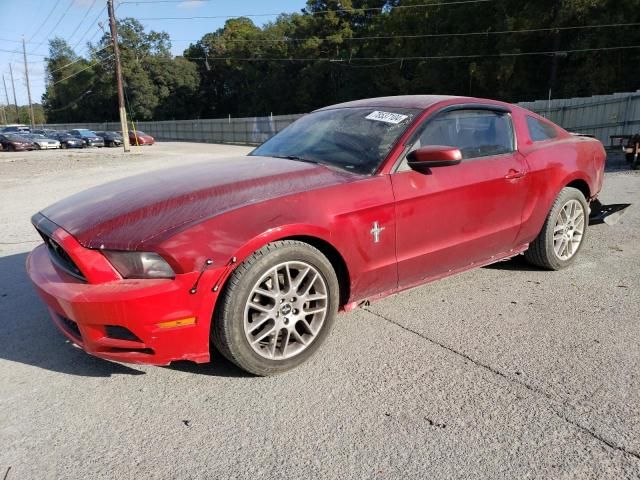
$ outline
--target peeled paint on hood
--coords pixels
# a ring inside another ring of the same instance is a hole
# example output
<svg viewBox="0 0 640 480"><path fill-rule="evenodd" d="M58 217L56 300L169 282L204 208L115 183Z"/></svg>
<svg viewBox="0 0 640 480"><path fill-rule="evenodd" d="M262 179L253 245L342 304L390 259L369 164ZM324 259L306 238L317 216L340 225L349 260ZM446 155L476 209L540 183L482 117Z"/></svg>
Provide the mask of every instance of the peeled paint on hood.
<svg viewBox="0 0 640 480"><path fill-rule="evenodd" d="M145 242L161 234L176 231L205 219L239 208L266 200L352 181L361 178L355 174L335 170L322 166L284 159L250 156L229 159L223 162L202 163L152 172L127 178L95 187L69 197L43 210L42 214L74 236L86 248L104 248L118 250L132 250L141 249Z"/></svg>

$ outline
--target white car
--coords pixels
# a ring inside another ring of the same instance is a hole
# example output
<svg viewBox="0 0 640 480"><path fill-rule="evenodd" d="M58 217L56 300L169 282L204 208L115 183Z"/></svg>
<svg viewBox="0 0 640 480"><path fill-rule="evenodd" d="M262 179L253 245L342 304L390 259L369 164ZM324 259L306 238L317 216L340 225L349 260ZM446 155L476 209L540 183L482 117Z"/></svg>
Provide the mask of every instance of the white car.
<svg viewBox="0 0 640 480"><path fill-rule="evenodd" d="M40 134L29 134L27 135L21 135L28 139L29 141L33 142L37 149L60 149L60 143L57 139L52 139Z"/></svg>

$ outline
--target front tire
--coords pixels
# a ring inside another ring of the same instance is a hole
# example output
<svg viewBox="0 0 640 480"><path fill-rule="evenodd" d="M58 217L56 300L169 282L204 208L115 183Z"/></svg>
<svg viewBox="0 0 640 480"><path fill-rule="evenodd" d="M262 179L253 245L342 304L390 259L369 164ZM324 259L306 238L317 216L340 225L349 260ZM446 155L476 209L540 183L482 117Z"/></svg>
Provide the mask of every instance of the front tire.
<svg viewBox="0 0 640 480"><path fill-rule="evenodd" d="M574 262L584 242L588 225L588 214L589 210L587 202L581 191L571 187L565 187L558 195L548 215L541 232L531 244L525 254L526 260L532 264L550 270L559 270L567 267Z"/></svg>
<svg viewBox="0 0 640 480"><path fill-rule="evenodd" d="M299 241L285 240L268 244L246 259L231 275L219 299L211 330L211 341L218 351L241 368L253 374L263 376L277 374L298 366L314 354L328 335L334 323L339 304L339 287L335 272L330 262L320 251L308 244Z"/></svg>

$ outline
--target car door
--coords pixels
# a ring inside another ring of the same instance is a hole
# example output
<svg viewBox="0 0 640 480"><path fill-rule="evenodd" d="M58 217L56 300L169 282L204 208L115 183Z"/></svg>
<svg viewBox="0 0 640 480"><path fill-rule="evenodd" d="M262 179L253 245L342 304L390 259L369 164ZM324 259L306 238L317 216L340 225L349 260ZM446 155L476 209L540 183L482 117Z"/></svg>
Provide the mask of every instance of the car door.
<svg viewBox="0 0 640 480"><path fill-rule="evenodd" d="M499 255L512 249L521 224L522 212L527 191L527 163L517 151L513 121L509 112L499 107L473 106L446 110L430 117L414 136L406 153L426 145L447 145L461 149L463 160L459 165L432 168L426 174L411 170L405 159L391 176L396 205L398 274L400 287L405 287L448 274Z"/></svg>

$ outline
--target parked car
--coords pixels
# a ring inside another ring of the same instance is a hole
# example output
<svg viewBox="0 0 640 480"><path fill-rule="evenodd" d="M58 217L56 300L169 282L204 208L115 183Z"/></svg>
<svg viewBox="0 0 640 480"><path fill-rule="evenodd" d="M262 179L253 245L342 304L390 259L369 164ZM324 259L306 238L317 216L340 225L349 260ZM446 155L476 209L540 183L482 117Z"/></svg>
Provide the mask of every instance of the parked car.
<svg viewBox="0 0 640 480"><path fill-rule="evenodd" d="M35 129L30 132L30 133L43 135L50 138L54 138L56 134L57 135L58 131L57 130L49 129Z"/></svg>
<svg viewBox="0 0 640 480"><path fill-rule="evenodd" d="M84 148L85 144L84 140L75 136L74 136L67 132L59 132L53 136L53 137L60 142L60 148L64 149L71 148Z"/></svg>
<svg viewBox="0 0 640 480"><path fill-rule="evenodd" d="M3 128L0 132L1 133L16 133L23 132L27 133L30 132L30 127L26 125L19 124L16 124L12 125L8 125Z"/></svg>
<svg viewBox="0 0 640 480"><path fill-rule="evenodd" d="M129 132L129 138L131 145L153 145L155 142L155 138L139 130L135 131L131 130Z"/></svg>
<svg viewBox="0 0 640 480"><path fill-rule="evenodd" d="M68 133L73 136L74 136L83 140L86 147L104 147L104 139L96 135L96 133L91 130L85 129L71 129Z"/></svg>
<svg viewBox="0 0 640 480"><path fill-rule="evenodd" d="M589 207L602 188L606 155L602 144L593 138L575 136L545 119L518 106L490 100L440 96L399 96L355 101L320 109L303 117L246 156L147 173L103 185L72 196L38 212L31 220L45 242L29 255L27 271L61 332L89 353L109 360L164 365L177 360L210 361L210 346L253 375L270 375L295 367L313 355L329 334L338 310L349 311L361 303L440 278L523 254L530 263L552 271L568 267L577 259L588 227Z"/></svg>
<svg viewBox="0 0 640 480"><path fill-rule="evenodd" d="M627 161L633 169L640 169L640 134L628 136L626 143L623 148L625 155Z"/></svg>
<svg viewBox="0 0 640 480"><path fill-rule="evenodd" d="M33 150L37 147L28 139L22 136L18 135L14 133L2 133L0 136L0 145L2 146L2 150L11 151L20 151Z"/></svg>
<svg viewBox="0 0 640 480"><path fill-rule="evenodd" d="M121 134L117 132L113 131L100 131L95 134L104 139L104 143L106 147L116 147L121 146L123 142L123 138Z"/></svg>
<svg viewBox="0 0 640 480"><path fill-rule="evenodd" d="M45 137L44 135L35 134L31 134L21 133L20 136L25 138L32 142L37 150L46 149L56 149L60 148L60 143L57 139Z"/></svg>

